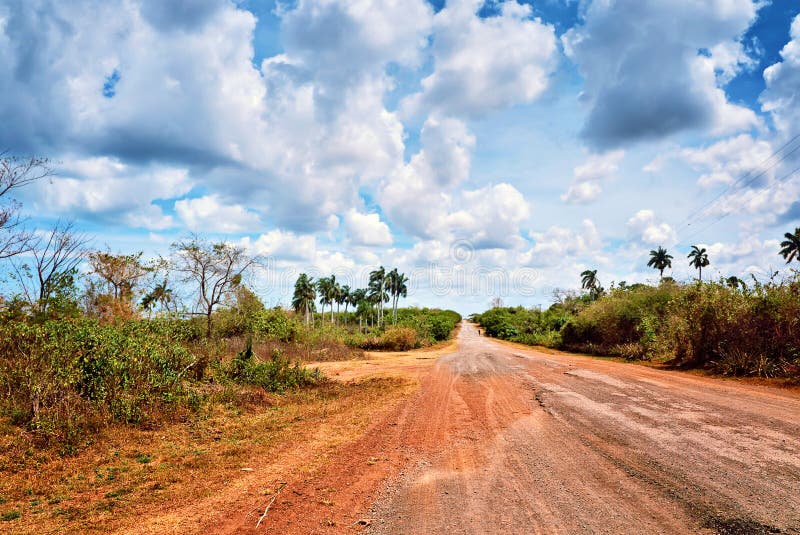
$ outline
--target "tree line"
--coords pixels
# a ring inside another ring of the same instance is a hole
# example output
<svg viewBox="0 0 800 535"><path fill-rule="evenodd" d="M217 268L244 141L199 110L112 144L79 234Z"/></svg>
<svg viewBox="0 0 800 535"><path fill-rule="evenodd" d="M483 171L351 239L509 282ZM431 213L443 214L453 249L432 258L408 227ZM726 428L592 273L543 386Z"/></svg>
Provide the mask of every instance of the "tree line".
<svg viewBox="0 0 800 535"><path fill-rule="evenodd" d="M299 275L294 287L292 307L297 313L304 315L306 324L313 323L317 299L321 306L321 315L325 318L325 309L329 306L331 323L336 322L333 307L336 304L336 313L340 313L340 307L344 306L344 319L346 323L349 317L348 312L349 307L353 307L360 326L365 319L372 325L384 326L384 304L391 302L392 323L396 324L399 299L407 297L409 279L404 273L400 273L397 268L388 271L381 265L379 268L370 272L367 288L351 289L349 285L342 285L336 279L335 275L314 279L305 273Z"/></svg>
<svg viewBox="0 0 800 535"><path fill-rule="evenodd" d="M795 260L800 261L800 226L792 233L786 232L778 253L788 264ZM672 267L673 256L664 247L660 246L656 249L650 251L647 266L659 271L659 279L664 280L664 270ZM588 291L591 298L595 299L603 295L605 291L597 276L598 269L590 270L586 269L581 274L581 288ZM710 265L707 249L693 244L688 254L689 265L698 270L698 282L702 282L702 270ZM728 285L734 288L745 284L743 280L736 276L729 276L725 280Z"/></svg>

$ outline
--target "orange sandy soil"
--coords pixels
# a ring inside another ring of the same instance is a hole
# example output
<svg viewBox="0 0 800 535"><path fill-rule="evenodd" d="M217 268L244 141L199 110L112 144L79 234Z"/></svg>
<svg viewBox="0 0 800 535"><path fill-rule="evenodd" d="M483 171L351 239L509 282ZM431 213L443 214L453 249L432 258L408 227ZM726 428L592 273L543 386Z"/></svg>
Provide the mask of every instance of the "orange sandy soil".
<svg viewBox="0 0 800 535"><path fill-rule="evenodd" d="M254 525L281 482L294 483L283 490L274 507L284 507L288 500L311 501L324 512L330 511L338 499L336 488L306 489L295 484L311 479L341 449L358 441L382 419L418 389L418 377L453 342L430 349L400 353L366 353L366 359L314 364L334 379L327 385L281 396L243 390L244 405L217 406L208 414L184 424L168 424L155 431L116 427L96 437L74 457L60 457L56 452L38 449L26 442L19 429L0 419L0 516L10 519L0 521L0 533L84 533L88 532L163 533L215 532L223 529L220 518L243 518ZM376 484L386 475L385 460L366 456L355 463L366 476L374 472ZM335 522L336 515L321 514L324 523Z"/></svg>

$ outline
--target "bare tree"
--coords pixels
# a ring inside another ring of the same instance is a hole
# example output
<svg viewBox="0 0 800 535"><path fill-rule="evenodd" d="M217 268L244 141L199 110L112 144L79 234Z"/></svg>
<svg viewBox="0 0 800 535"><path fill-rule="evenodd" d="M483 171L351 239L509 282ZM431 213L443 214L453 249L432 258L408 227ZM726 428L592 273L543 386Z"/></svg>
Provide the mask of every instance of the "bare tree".
<svg viewBox="0 0 800 535"><path fill-rule="evenodd" d="M244 249L224 242L211 243L196 236L191 236L186 240L172 244L175 255L175 271L184 275L184 282L192 282L197 285L198 303L206 317L206 336L210 338L212 331L212 314L215 307L220 304L227 292L240 283L243 275L247 270L257 264L258 260L249 256Z"/></svg>
<svg viewBox="0 0 800 535"><path fill-rule="evenodd" d="M135 289L141 279L154 269L142 262L143 252L128 255L122 254L113 254L109 252L96 251L88 253L88 259L93 272L105 283L107 292L115 299L131 300Z"/></svg>
<svg viewBox="0 0 800 535"><path fill-rule="evenodd" d="M43 236L32 238L29 245L29 254L32 259L32 264L25 263L21 265L12 264L24 294L29 303L36 306L40 313L45 313L51 297L57 289L63 277L74 273L84 256L84 248L90 239L84 234L76 231L73 222L64 222L58 221L51 231Z"/></svg>
<svg viewBox="0 0 800 535"><path fill-rule="evenodd" d="M29 249L32 235L22 227L22 220L20 216L21 204L13 198L4 202L14 190L51 175L52 171L49 164L49 160L35 157L27 158L20 158L9 156L4 152L0 152L0 259L12 257Z"/></svg>
<svg viewBox="0 0 800 535"><path fill-rule="evenodd" d="M91 268L91 274L96 277L89 279L86 292L86 310L102 318L123 317L132 317L136 315L135 297L144 277L155 270L155 266L142 261L143 252L131 254L114 254L110 252L98 251L88 252L88 261Z"/></svg>

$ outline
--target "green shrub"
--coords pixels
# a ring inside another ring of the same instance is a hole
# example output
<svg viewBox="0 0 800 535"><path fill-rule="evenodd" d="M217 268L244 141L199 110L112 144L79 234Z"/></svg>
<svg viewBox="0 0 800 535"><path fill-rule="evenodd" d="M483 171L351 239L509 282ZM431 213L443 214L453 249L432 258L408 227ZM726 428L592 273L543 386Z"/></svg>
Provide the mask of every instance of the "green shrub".
<svg viewBox="0 0 800 535"><path fill-rule="evenodd" d="M362 347L366 349L395 351L403 351L412 349L418 347L417 334L415 330L408 327L403 327L397 326L387 328L385 332L377 336L365 338L362 342Z"/></svg>
<svg viewBox="0 0 800 535"><path fill-rule="evenodd" d="M491 309L474 317L484 330L486 335L502 339L533 345L541 345L551 347L558 347L561 342L559 330L569 317L563 309L555 306L543 312L537 309L526 309L522 307L499 307Z"/></svg>
<svg viewBox="0 0 800 535"><path fill-rule="evenodd" d="M657 287L636 285L614 289L608 294L593 302L564 324L561 330L562 345L568 349L591 352L620 355L629 358L644 358L656 352L657 332L667 314L668 305L683 290L679 286L672 284L663 284Z"/></svg>
<svg viewBox="0 0 800 535"><path fill-rule="evenodd" d="M253 316L249 332L255 335L285 342L292 341L296 339L301 328L300 323L295 319L282 310L274 310L263 310Z"/></svg>
<svg viewBox="0 0 800 535"><path fill-rule="evenodd" d="M663 353L674 357L674 363L684 366L709 368L719 373L734 375L778 376L797 375L800 362L800 281L796 278L779 283L764 285L756 284L752 290L744 291L733 289L719 282L688 286L669 306L664 330L658 339Z"/></svg>
<svg viewBox="0 0 800 535"><path fill-rule="evenodd" d="M2 514L0 518L3 521L12 521L20 518L21 517L21 513L20 512L16 510L12 510Z"/></svg>
<svg viewBox="0 0 800 535"><path fill-rule="evenodd" d="M296 361L292 362L279 350L274 350L270 359L266 361L259 360L253 351L252 342L248 340L247 346L231 360L227 373L228 377L237 382L258 386L272 392L281 392L287 389L311 385L320 382L323 378L319 369L310 370Z"/></svg>
<svg viewBox="0 0 800 535"><path fill-rule="evenodd" d="M455 328L462 318L456 311L422 308L405 308L398 310L397 319L397 326L413 329L416 333L418 345L429 345L435 342L448 339Z"/></svg>
<svg viewBox="0 0 800 535"><path fill-rule="evenodd" d="M147 419L150 412L162 406L182 402L189 393L184 383L187 373L197 364L186 348L184 341L193 334L180 322L156 320L148 321L131 321L116 325L101 325L90 319L47 321L42 323L18 321L0 324L0 387L6 394L0 401L0 411L11 416L14 423L27 427L45 441L55 438L65 442L80 435L80 430L114 421L137 423Z"/></svg>

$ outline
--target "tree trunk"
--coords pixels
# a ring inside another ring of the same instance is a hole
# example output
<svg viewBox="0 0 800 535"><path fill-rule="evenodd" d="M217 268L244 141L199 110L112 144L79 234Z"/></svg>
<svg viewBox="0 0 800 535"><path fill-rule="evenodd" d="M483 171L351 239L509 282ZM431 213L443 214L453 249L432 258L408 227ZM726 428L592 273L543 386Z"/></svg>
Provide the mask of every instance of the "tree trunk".
<svg viewBox="0 0 800 535"><path fill-rule="evenodd" d="M384 284L382 280L380 285L379 302L378 325L381 326L383 322L383 302L384 304L383 296Z"/></svg>
<svg viewBox="0 0 800 535"><path fill-rule="evenodd" d="M211 338L212 330L212 307L209 306L207 312L206 338L210 339Z"/></svg>

